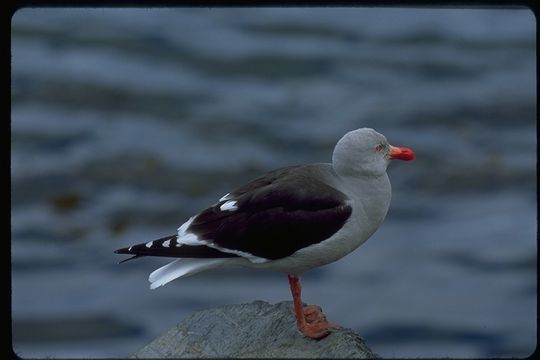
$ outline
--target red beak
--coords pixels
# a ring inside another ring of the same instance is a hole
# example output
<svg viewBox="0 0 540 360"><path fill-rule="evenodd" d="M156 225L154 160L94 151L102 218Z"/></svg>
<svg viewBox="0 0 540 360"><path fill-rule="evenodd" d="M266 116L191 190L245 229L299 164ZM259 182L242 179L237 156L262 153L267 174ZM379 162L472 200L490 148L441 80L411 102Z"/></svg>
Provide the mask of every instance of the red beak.
<svg viewBox="0 0 540 360"><path fill-rule="evenodd" d="M399 147L391 146L391 150L388 154L389 158L393 159L406 160L404 161L414 160L416 156L414 152L409 148L403 147Z"/></svg>

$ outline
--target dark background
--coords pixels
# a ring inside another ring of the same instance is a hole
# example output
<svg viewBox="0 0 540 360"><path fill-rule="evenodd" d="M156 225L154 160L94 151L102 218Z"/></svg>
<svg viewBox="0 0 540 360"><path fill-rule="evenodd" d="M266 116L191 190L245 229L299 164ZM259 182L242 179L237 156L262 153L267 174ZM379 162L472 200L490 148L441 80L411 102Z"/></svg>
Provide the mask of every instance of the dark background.
<svg viewBox="0 0 540 360"><path fill-rule="evenodd" d="M385 357L525 357L536 348L536 165L535 18L529 10L344 8L224 9L20 9L12 20L12 108L11 133L13 342L16 353L26 357L128 357L192 312L214 306L258 300L273 302L291 299L285 275L234 269L199 274L151 292L146 277L166 259L144 259L120 265L112 250L173 233L182 222L235 187L273 168L297 163L330 161L334 144L347 131L366 126L384 133L392 144L412 147L418 159L411 163L392 163L389 170L394 196L386 221L376 234L358 250L339 261L304 275L304 301L321 305L331 321L356 330L377 353Z"/></svg>

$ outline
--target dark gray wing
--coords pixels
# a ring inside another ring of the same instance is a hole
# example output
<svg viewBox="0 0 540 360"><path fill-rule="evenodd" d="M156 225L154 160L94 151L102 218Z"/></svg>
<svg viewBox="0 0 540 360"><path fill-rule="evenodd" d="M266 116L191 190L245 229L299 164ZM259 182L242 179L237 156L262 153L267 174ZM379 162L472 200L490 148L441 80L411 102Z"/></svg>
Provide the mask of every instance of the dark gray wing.
<svg viewBox="0 0 540 360"><path fill-rule="evenodd" d="M275 170L230 193L215 205L204 210L195 217L187 229L187 233L195 234L198 238L224 249L239 251L267 259L279 259L290 255L300 249L320 242L330 237L339 230L351 215L352 209L345 194L324 182L324 178L316 166L294 166Z"/></svg>

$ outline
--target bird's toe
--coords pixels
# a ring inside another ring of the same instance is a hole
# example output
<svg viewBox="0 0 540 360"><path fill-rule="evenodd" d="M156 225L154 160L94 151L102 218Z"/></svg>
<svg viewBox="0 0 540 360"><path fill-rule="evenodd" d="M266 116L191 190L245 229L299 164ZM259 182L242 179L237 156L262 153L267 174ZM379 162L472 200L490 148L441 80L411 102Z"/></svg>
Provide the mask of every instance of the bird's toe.
<svg viewBox="0 0 540 360"><path fill-rule="evenodd" d="M321 307L317 305L308 305L303 308L303 311L304 317L307 323L318 323L327 322L326 316L325 315L322 311Z"/></svg>

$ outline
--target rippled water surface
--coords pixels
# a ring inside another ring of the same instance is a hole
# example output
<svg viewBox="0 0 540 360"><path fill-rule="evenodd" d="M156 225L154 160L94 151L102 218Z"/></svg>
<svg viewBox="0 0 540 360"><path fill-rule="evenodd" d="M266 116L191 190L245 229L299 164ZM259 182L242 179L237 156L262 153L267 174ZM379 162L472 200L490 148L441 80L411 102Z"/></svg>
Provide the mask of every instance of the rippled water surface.
<svg viewBox="0 0 540 360"><path fill-rule="evenodd" d="M536 348L536 126L535 19L528 10L339 8L227 9L50 9L19 10L12 20L11 216L13 341L16 352L25 357L128 357L195 310L261 299L274 303L291 297L284 275L235 269L199 274L151 292L148 287L147 274L167 260L149 258L118 265L114 249L173 233L182 222L235 187L273 168L300 163L329 161L334 144L347 131L367 125L385 134L392 144L409 146L417 152L416 162L390 164L393 198L386 221L376 234L358 250L339 261L304 275L304 301L321 305L331 321L356 330L376 352L385 357L524 357Z"/></svg>

